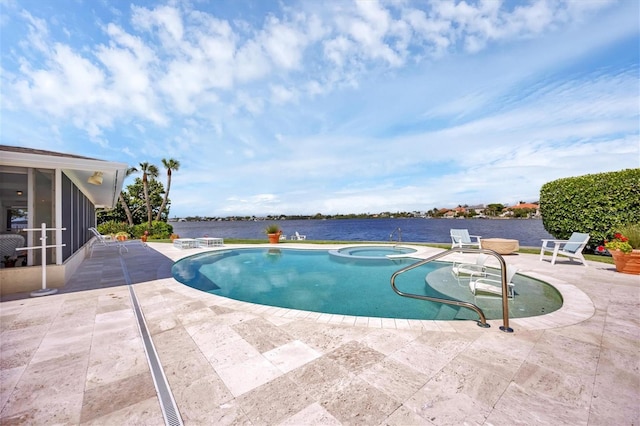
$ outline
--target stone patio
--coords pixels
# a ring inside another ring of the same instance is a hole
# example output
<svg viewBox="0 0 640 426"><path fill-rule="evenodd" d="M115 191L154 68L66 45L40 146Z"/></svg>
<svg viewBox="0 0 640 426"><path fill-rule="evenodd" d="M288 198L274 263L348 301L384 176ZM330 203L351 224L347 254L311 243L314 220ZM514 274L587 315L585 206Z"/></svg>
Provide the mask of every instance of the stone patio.
<svg viewBox="0 0 640 426"><path fill-rule="evenodd" d="M640 425L640 277L616 273L612 265L590 262L587 268L563 258L554 265L525 254L504 257L507 263L517 264L520 272L553 283L562 293L566 303L560 311L530 319L511 319L512 334L499 331L500 321L492 321L489 329L479 328L474 321L414 321L329 315L248 304L193 290L172 279L170 269L173 261L204 249L179 250L168 244L151 243L151 250L133 246L124 255L108 248L96 250L58 294L34 299L24 294L1 299L0 424L118 424L159 425L166 424L134 308L132 292L138 303L180 418L184 424L311 425L424 425L467 424ZM298 247L294 242L279 247Z"/></svg>

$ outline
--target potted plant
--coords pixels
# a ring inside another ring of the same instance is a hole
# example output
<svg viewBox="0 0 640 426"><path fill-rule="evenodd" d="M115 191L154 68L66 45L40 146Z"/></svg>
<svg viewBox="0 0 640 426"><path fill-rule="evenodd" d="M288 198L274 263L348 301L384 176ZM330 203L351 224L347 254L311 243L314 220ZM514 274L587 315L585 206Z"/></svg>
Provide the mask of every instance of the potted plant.
<svg viewBox="0 0 640 426"><path fill-rule="evenodd" d="M282 232L278 224L270 224L265 228L265 232L268 236L270 244L275 244L279 242L280 236Z"/></svg>
<svg viewBox="0 0 640 426"><path fill-rule="evenodd" d="M118 231L115 235L115 239L119 241L124 241L128 239L128 233L123 231L119 232Z"/></svg>
<svg viewBox="0 0 640 426"><path fill-rule="evenodd" d="M640 275L640 224L632 224L620 227L615 231L613 240L605 241L604 245L608 252L612 255L617 271L623 273Z"/></svg>

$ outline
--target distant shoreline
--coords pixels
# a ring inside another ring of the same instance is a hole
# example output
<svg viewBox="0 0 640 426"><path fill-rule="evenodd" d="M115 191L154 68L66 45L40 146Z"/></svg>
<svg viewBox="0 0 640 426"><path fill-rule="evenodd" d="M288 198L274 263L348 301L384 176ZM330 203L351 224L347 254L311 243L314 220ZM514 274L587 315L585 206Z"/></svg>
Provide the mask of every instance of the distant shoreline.
<svg viewBox="0 0 640 426"><path fill-rule="evenodd" d="M297 232L301 235L306 235L306 240L341 241L385 241L396 240L418 242L451 243L450 228L467 228L470 234L484 238L499 238L516 239L524 246L538 246L542 238L553 238L544 228L542 220L487 220L465 219L460 220L409 218L377 218L310 220L305 219L299 220L271 218L267 220L184 221L171 223L174 232L182 237L193 238L205 235L223 238L256 239L264 239L266 226L274 223L278 224L288 239Z"/></svg>
<svg viewBox="0 0 640 426"><path fill-rule="evenodd" d="M237 221L247 221L251 222L270 221L299 220L318 220L316 221L331 220L368 219L414 219L437 220L458 220L462 219L475 220L542 220L542 217L495 217L491 216L473 217L432 217L410 216L354 216L342 215L333 217L329 216L320 218L305 216L294 216L283 215L279 216L255 217L241 217L237 216L219 217L203 217L173 218L168 219L168 223L185 222Z"/></svg>

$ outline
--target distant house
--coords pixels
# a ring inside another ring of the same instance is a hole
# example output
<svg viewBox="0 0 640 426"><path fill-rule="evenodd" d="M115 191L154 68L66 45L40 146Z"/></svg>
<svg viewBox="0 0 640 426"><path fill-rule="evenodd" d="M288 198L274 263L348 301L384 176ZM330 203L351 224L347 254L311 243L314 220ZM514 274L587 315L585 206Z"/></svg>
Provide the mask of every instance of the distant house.
<svg viewBox="0 0 640 426"><path fill-rule="evenodd" d="M515 210L528 210L534 212L529 216L536 217L541 217L539 206L539 204L531 203L519 203L515 205L505 208L505 213L502 215L509 216L513 216Z"/></svg>
<svg viewBox="0 0 640 426"><path fill-rule="evenodd" d="M47 233L47 245L65 244L62 248L47 248L47 287L62 287L86 256L87 243L92 239L88 228L96 225L96 208L113 208L116 204L126 176L127 164L111 162L69 154L14 146L0 145L0 219L1 233L18 233L23 236L27 247L41 246L41 231L23 231L22 229L40 228L43 222L47 228L58 228ZM41 250L28 250L19 252L25 254L26 266L0 269L0 295L37 290L41 285Z"/></svg>
<svg viewBox="0 0 640 426"><path fill-rule="evenodd" d="M456 215L456 211L454 210L444 209L444 214L443 212L442 217L447 218L454 218Z"/></svg>
<svg viewBox="0 0 640 426"><path fill-rule="evenodd" d="M485 206L483 205L475 205L473 206L469 206L468 209L470 211L475 211L477 215L482 216L484 216L485 212Z"/></svg>

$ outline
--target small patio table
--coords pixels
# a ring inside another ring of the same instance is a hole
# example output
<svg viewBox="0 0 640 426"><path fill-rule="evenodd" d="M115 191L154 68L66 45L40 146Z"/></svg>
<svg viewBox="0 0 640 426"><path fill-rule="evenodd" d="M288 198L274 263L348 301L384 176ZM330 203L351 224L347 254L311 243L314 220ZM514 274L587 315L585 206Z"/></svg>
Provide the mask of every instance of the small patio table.
<svg viewBox="0 0 640 426"><path fill-rule="evenodd" d="M506 255L514 253L519 250L519 241L514 239L492 238L488 238L486 239L481 239L481 248L485 249L489 249L494 251L502 255Z"/></svg>
<svg viewBox="0 0 640 426"><path fill-rule="evenodd" d="M198 247L198 243L196 239L186 238L177 238L179 239L174 239L173 244L175 248L183 249L190 248L194 248Z"/></svg>
<svg viewBox="0 0 640 426"><path fill-rule="evenodd" d="M200 238L196 238L197 243L198 247L202 248L215 247L220 247L224 245L223 242L223 238L202 237Z"/></svg>

